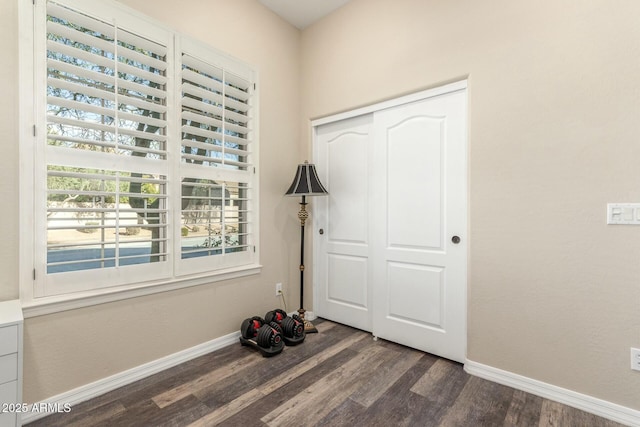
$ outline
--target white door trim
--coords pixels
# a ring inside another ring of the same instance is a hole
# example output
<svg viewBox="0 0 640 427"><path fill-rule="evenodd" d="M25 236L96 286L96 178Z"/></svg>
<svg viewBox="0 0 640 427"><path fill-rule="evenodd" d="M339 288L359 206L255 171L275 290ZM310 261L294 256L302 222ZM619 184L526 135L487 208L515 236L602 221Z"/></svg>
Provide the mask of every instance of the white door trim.
<svg viewBox="0 0 640 427"><path fill-rule="evenodd" d="M452 83L400 97L366 106L356 109L316 119L311 121L312 135L313 158L317 158L317 152L315 136L315 128L322 125L371 113L385 109L449 93L461 90L466 89L468 85L466 80L456 82Z"/></svg>

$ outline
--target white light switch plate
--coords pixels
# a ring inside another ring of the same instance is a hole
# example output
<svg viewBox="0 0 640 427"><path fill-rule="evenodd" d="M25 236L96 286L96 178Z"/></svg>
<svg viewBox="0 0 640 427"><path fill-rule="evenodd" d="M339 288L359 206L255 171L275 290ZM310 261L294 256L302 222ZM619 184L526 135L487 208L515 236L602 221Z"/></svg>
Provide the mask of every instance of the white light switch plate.
<svg viewBox="0 0 640 427"><path fill-rule="evenodd" d="M640 371L640 349L636 348L631 348L631 369L634 370Z"/></svg>
<svg viewBox="0 0 640 427"><path fill-rule="evenodd" d="M640 203L609 203L607 206L607 224L640 225Z"/></svg>

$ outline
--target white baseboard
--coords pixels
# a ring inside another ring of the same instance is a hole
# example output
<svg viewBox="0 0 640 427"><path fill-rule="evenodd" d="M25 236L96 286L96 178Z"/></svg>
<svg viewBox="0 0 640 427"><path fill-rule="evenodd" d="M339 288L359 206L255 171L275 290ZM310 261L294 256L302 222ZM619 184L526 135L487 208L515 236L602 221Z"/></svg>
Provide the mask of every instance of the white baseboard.
<svg viewBox="0 0 640 427"><path fill-rule="evenodd" d="M464 370L469 374L520 390L582 410L629 426L640 426L640 411L636 410L583 394L506 371L468 360L464 366Z"/></svg>
<svg viewBox="0 0 640 427"><path fill-rule="evenodd" d="M238 342L239 332L229 334L153 361L63 393L52 397L36 404L38 408L47 407L62 407L66 404L74 405L106 393L190 360ZM27 412L22 414L22 423L25 424L47 416L50 412Z"/></svg>

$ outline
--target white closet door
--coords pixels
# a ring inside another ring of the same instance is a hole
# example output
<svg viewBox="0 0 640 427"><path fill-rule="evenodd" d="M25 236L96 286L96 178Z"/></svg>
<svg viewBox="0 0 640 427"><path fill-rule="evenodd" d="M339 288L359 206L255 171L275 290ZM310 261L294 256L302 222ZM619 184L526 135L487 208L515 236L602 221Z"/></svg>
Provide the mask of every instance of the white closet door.
<svg viewBox="0 0 640 427"><path fill-rule="evenodd" d="M466 355L467 189L466 85L455 89L416 99L404 104L386 105L372 113L315 127L315 163L330 193L326 199L315 198L314 242L315 256L315 311L320 316L372 332L376 336L464 363Z"/></svg>
<svg viewBox="0 0 640 427"><path fill-rule="evenodd" d="M466 92L460 91L377 112L374 117L375 157L376 172L373 184L376 189L374 219L375 227L372 237L374 266L373 281L373 333L377 336L464 363L466 355L467 198L466 125Z"/></svg>
<svg viewBox="0 0 640 427"><path fill-rule="evenodd" d="M325 125L317 129L316 136L317 153L316 166L321 180L329 192L329 196L309 198L314 205L315 220L314 237L316 252L314 269L318 271L316 284L319 288L314 303L314 310L317 315L367 331L372 331L371 302L370 225L371 207L370 196L371 170L370 166L372 115L365 115Z"/></svg>

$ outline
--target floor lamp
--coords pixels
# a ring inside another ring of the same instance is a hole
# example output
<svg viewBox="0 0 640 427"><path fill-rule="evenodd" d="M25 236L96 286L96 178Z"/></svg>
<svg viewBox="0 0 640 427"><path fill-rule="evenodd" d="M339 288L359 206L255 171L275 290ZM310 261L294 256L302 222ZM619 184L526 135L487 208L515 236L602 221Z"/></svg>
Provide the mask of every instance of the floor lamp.
<svg viewBox="0 0 640 427"><path fill-rule="evenodd" d="M298 217L301 225L300 270L300 307L298 311L299 315L304 321L306 333L318 332L312 323L305 319L305 311L303 302L304 288L304 245L305 223L309 215L306 209L306 196L328 195L327 191L320 182L314 166L306 161L304 164L299 164L293 181L290 187L285 194L288 196L301 196L300 209L298 213Z"/></svg>

